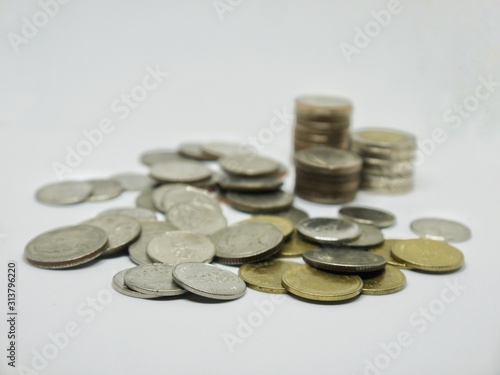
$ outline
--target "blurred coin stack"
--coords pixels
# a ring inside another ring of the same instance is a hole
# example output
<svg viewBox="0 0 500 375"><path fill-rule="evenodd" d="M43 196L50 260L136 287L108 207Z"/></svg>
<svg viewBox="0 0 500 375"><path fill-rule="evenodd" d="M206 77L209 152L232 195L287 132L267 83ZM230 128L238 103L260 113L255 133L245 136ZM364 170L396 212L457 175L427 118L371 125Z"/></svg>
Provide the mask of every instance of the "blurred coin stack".
<svg viewBox="0 0 500 375"><path fill-rule="evenodd" d="M298 151L306 148L320 146L326 146L346 150L349 148L350 136L349 132L350 122L350 117L352 110L352 104L347 100L343 98L324 96L300 96L295 100L296 122L294 130L294 150Z"/></svg>
<svg viewBox="0 0 500 375"><path fill-rule="evenodd" d="M307 200L319 203L330 204L338 204L352 201L355 197L360 184L360 175L362 167L362 159L355 153L349 151L339 150L329 147L315 147L306 149L296 152L294 157L295 161L296 173L295 193L300 197Z"/></svg>
<svg viewBox="0 0 500 375"><path fill-rule="evenodd" d="M412 190L414 183L414 159L417 146L416 139L412 134L392 129L374 129L364 129L358 130L352 133L351 146L351 150L360 155L363 159L363 166L361 186L362 190L380 193L402 193Z"/></svg>

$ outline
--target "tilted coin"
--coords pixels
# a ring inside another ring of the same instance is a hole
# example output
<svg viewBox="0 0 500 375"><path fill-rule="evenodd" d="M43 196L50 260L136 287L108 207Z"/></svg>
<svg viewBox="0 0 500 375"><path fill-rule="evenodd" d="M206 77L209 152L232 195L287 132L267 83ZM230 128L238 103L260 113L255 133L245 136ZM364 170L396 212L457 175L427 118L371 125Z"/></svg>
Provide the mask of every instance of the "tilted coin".
<svg viewBox="0 0 500 375"><path fill-rule="evenodd" d="M140 159L142 163L148 166L152 166L152 165L160 162L164 162L174 160L178 160L182 159L176 151L170 150L151 150L141 154Z"/></svg>
<svg viewBox="0 0 500 375"><path fill-rule="evenodd" d="M257 263L244 264L239 268L238 275L246 282L248 287L263 292L267 293L282 294L286 293L286 289L282 285L282 276L285 271L292 267L299 265L299 263L277 260L271 260L267 261Z"/></svg>
<svg viewBox="0 0 500 375"><path fill-rule="evenodd" d="M275 226L283 233L284 239L286 241L290 238L295 228L293 223L288 219L276 216L268 215L257 215L245 220L238 223L255 222L266 223L271 224Z"/></svg>
<svg viewBox="0 0 500 375"><path fill-rule="evenodd" d="M297 224L297 229L300 234L308 240L319 243L338 243L356 239L360 236L361 230L358 224L346 220L335 218L309 218L303 220Z"/></svg>
<svg viewBox="0 0 500 375"><path fill-rule="evenodd" d="M283 181L279 178L273 176L255 177L242 177L234 176L226 174L221 174L218 179L217 183L221 188L225 190L245 192L266 192L279 190L283 184Z"/></svg>
<svg viewBox="0 0 500 375"><path fill-rule="evenodd" d="M136 205L138 208L142 208L150 210L154 212L156 209L153 203L152 198L152 189L148 188L141 190L135 201Z"/></svg>
<svg viewBox="0 0 500 375"><path fill-rule="evenodd" d="M118 174L111 177L111 179L119 182L122 187L124 191L138 191L149 188L153 187L156 183L156 181L145 175L140 174L136 173L121 173L123 174Z"/></svg>
<svg viewBox="0 0 500 375"><path fill-rule="evenodd" d="M205 207L213 209L221 213L222 211L219 202L213 198L207 190L187 185L180 184L176 184L170 188L164 191L161 201L159 205L163 210L168 212L175 205L182 203L190 203L199 207Z"/></svg>
<svg viewBox="0 0 500 375"><path fill-rule="evenodd" d="M173 267L165 264L147 264L137 266L126 271L124 275L124 282L127 287L140 293L157 297L174 296L182 294L187 291L174 282L172 274Z"/></svg>
<svg viewBox="0 0 500 375"><path fill-rule="evenodd" d="M38 201L45 204L56 205L65 205L79 203L85 201L91 196L92 190L92 185L86 182L74 181L65 181L61 182L58 182L46 185L37 190L35 196Z"/></svg>
<svg viewBox="0 0 500 375"><path fill-rule="evenodd" d="M354 273L371 272L384 269L386 262L384 258L376 254L364 250L345 248L317 248L303 253L303 258L305 262L313 267L333 271Z"/></svg>
<svg viewBox="0 0 500 375"><path fill-rule="evenodd" d="M406 240L390 239L386 239L383 243L376 247L369 249L369 251L381 256L387 260L387 264L406 269L410 268L410 266L393 258L391 252L391 248L397 243L401 241L405 241Z"/></svg>
<svg viewBox="0 0 500 375"><path fill-rule="evenodd" d="M38 267L56 269L77 266L88 262L96 258L102 254L106 247L107 243L107 235L103 230L93 226L80 224L80 225L57 228L39 235L31 240L25 247L25 258L32 264Z"/></svg>
<svg viewBox="0 0 500 375"><path fill-rule="evenodd" d="M356 154L350 151L340 150L329 147L315 147L295 152L294 159L296 164L306 169L313 170L328 170L329 172L338 174L353 173L361 170L362 166L362 159Z"/></svg>
<svg viewBox="0 0 500 375"><path fill-rule="evenodd" d="M213 206L199 205L194 202L191 203L179 203L169 209L167 216L170 223L179 229L182 230L194 232L203 235L210 235L227 226L227 222L223 214Z"/></svg>
<svg viewBox="0 0 500 375"><path fill-rule="evenodd" d="M373 225L380 228L384 228L389 227L395 224L396 220L395 215L387 211L382 210L368 207L356 206L344 206L339 210L339 214L343 217L361 224Z"/></svg>
<svg viewBox="0 0 500 375"><path fill-rule="evenodd" d="M151 239L155 237L163 234L170 231L177 230L173 225L168 223L157 221L142 221L141 224L142 229L139 237L134 243L129 246L129 256L132 261L137 264L148 264L153 262L147 255L147 245Z"/></svg>
<svg viewBox="0 0 500 375"><path fill-rule="evenodd" d="M147 246L147 253L150 258L156 262L173 266L185 262L210 262L213 258L215 254L215 248L213 243L206 237L195 233L184 231L172 231L152 239Z"/></svg>
<svg viewBox="0 0 500 375"><path fill-rule="evenodd" d="M180 145L178 150L179 154L185 157L190 158L197 160L215 160L218 158L210 155L203 151L203 145L199 143L184 143Z"/></svg>
<svg viewBox="0 0 500 375"><path fill-rule="evenodd" d="M115 253L125 248L136 240L139 236L141 232L141 225L139 221L129 216L119 215L102 215L86 221L85 220L84 224L95 226L105 231L108 238L108 245L103 255L107 255Z"/></svg>
<svg viewBox="0 0 500 375"><path fill-rule="evenodd" d="M411 224L411 228L414 233L421 237L438 240L453 242L463 242L469 240L471 237L471 232L469 228L463 224L452 220L435 218L423 218L415 220Z"/></svg>
<svg viewBox="0 0 500 375"><path fill-rule="evenodd" d="M224 171L230 174L238 176L261 176L270 174L277 171L278 167L278 163L269 158L258 156L254 154L237 154L221 157L219 160L219 164Z"/></svg>
<svg viewBox="0 0 500 375"><path fill-rule="evenodd" d="M336 301L347 300L355 297L360 294L363 284L362 279L356 275L343 275L330 273L318 270L307 265L299 265L289 269L283 273L282 280L282 284L287 291L302 298L319 301Z"/></svg>
<svg viewBox="0 0 500 375"><path fill-rule="evenodd" d="M203 152L215 158L219 158L223 156L229 155L236 154L240 153L241 149L240 144L228 142L210 142L203 145L202 144L202 148Z"/></svg>
<svg viewBox="0 0 500 375"><path fill-rule="evenodd" d="M277 216L285 218L290 220L295 224L296 224L302 220L309 217L309 214L302 210L296 207L293 206L288 209L283 211L275 212L273 212L273 216Z"/></svg>
<svg viewBox="0 0 500 375"><path fill-rule="evenodd" d="M216 260L221 263L233 265L238 265L266 259L277 253L280 249L283 243L283 233L272 224L253 222L255 223L240 223L223 229L215 233L209 237L215 245L216 253Z"/></svg>
<svg viewBox="0 0 500 375"><path fill-rule="evenodd" d="M391 249L391 253L394 258L408 265L414 269L431 272L447 272L459 269L464 265L464 256L461 251L445 242L436 240L426 239L413 239L397 242Z"/></svg>
<svg viewBox="0 0 500 375"><path fill-rule="evenodd" d="M92 185L92 194L88 198L89 201L103 201L108 200L114 198L118 196L122 193L122 189L121 184L117 181L113 180L99 179L94 179L92 180L87 180L86 182Z"/></svg>
<svg viewBox="0 0 500 375"><path fill-rule="evenodd" d="M182 287L191 292L198 295L214 299L227 300L236 299L240 297L245 293L246 285L244 281L232 272L220 268L216 266L204 263L183 263L175 266L173 273L174 281Z"/></svg>
<svg viewBox="0 0 500 375"><path fill-rule="evenodd" d="M157 298L157 296L149 294L140 293L127 287L124 281L124 274L130 269L126 269L121 271L114 275L112 282L112 287L118 292L124 295L137 298L148 299Z"/></svg>
<svg viewBox="0 0 500 375"><path fill-rule="evenodd" d="M165 184L158 186L154 189L152 191L152 199L153 205L155 209L161 212L165 212L165 208L163 206L163 195L168 191L182 188L183 189L190 185L178 183L173 183L175 184Z"/></svg>
<svg viewBox="0 0 500 375"><path fill-rule="evenodd" d="M212 173L206 166L199 162L188 160L175 160L172 161L153 164L150 171L150 175L155 179L162 182L184 182L186 183L200 181L211 177Z"/></svg>
<svg viewBox="0 0 500 375"><path fill-rule="evenodd" d="M293 194L280 190L279 191L264 193L256 193L252 194L248 193L231 192L227 192L224 197L231 206L236 209L244 212L255 213L264 213L282 211L292 206L294 197Z"/></svg>
<svg viewBox="0 0 500 375"><path fill-rule="evenodd" d="M139 221L146 221L157 220L156 213L150 210L142 208L130 207L125 207L121 208L114 208L103 211L98 214L98 216L107 215L116 215L127 216L135 219Z"/></svg>
<svg viewBox="0 0 500 375"><path fill-rule="evenodd" d="M356 239L352 241L346 241L341 245L351 248L365 248L377 246L384 242L384 237L382 232L376 227L372 225L362 224L358 223L361 230L360 236Z"/></svg>
<svg viewBox="0 0 500 375"><path fill-rule="evenodd" d="M315 244L302 240L300 236L296 230L295 230L292 235L290 240L286 241L277 256L284 257L300 257L305 252L313 249L317 247L317 244Z"/></svg>
<svg viewBox="0 0 500 375"><path fill-rule="evenodd" d="M405 287L406 283L406 278L404 274L397 268L393 266L387 265L384 270L377 274L368 278L363 278L363 283L362 294L373 295L384 295L393 293L397 292L401 290Z"/></svg>

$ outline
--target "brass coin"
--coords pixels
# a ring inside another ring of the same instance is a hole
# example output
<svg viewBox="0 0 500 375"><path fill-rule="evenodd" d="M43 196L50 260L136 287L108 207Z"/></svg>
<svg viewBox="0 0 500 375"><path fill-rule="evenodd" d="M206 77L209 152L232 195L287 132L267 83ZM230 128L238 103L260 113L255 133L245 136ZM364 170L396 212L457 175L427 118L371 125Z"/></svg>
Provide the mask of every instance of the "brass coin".
<svg viewBox="0 0 500 375"><path fill-rule="evenodd" d="M301 238L297 231L295 230L292 235L290 240L285 243L281 250L278 254L278 256L285 257L300 257L304 253L309 250L315 249L318 245L307 242L301 239Z"/></svg>
<svg viewBox="0 0 500 375"><path fill-rule="evenodd" d="M238 275L246 282L248 287L265 293L282 294L286 294L286 289L283 287L281 282L283 273L292 267L299 265L299 263L277 260L269 260L271 261L259 262L261 263L244 264L239 268Z"/></svg>
<svg viewBox="0 0 500 375"><path fill-rule="evenodd" d="M464 256L461 251L445 242L441 241L426 239L413 239L411 240L401 241L397 243L392 247L391 252L392 256L397 260L407 264L415 269L432 272L446 272L456 270L462 267L464 263Z"/></svg>
<svg viewBox="0 0 500 375"><path fill-rule="evenodd" d="M389 294L397 292L401 290L405 287L406 283L406 278L404 274L396 267L387 265L382 273L376 275L376 276L364 279L363 278L363 283L362 294L373 295L382 295Z"/></svg>
<svg viewBox="0 0 500 375"><path fill-rule="evenodd" d="M369 251L379 255L385 258L387 262L387 264L401 268L409 269L411 267L405 263L397 260L392 256L391 252L391 248L397 243L406 240L390 239L386 239L382 244L374 248L369 249Z"/></svg>
<svg viewBox="0 0 500 375"><path fill-rule="evenodd" d="M277 216L267 215L257 215L245 220L238 223L253 222L266 223L271 224L278 228L282 232L285 241L290 238L295 228L293 222L288 219Z"/></svg>
<svg viewBox="0 0 500 375"><path fill-rule="evenodd" d="M287 291L302 298L319 301L338 301L350 299L360 294L363 284L362 279L356 275L347 275L335 274L317 270L307 265L299 265L285 271L282 278L282 285Z"/></svg>

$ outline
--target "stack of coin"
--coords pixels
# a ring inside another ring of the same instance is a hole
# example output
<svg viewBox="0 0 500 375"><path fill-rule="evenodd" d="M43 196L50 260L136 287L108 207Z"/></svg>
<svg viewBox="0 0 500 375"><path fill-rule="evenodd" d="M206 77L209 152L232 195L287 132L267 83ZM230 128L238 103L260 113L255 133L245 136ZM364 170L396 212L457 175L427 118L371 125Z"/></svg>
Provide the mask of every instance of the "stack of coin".
<svg viewBox="0 0 500 375"><path fill-rule="evenodd" d="M296 118L296 122L294 132L294 147L296 151L311 147L320 146L327 146L345 150L349 148L349 137L350 117L352 110L352 104L347 100L343 98L324 96L300 96L295 100Z"/></svg>
<svg viewBox="0 0 500 375"><path fill-rule="evenodd" d="M348 151L339 150L328 147L316 147L298 151L295 155L296 178L295 193L302 198L313 202L329 204L338 204L352 201L355 197L360 184L360 174L362 167L362 159L355 153Z"/></svg>
<svg viewBox="0 0 500 375"><path fill-rule="evenodd" d="M413 162L416 150L416 140L414 136L408 133L391 129L364 129L353 132L351 149L363 158L363 167L361 189L368 191L382 193L403 193L412 189L414 184L413 180L414 170Z"/></svg>

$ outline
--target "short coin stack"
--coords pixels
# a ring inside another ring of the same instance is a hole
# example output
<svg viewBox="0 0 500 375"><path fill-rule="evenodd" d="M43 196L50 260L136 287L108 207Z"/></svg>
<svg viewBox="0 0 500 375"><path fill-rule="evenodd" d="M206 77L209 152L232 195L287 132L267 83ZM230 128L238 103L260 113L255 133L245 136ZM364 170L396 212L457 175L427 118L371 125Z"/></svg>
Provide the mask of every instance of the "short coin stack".
<svg viewBox="0 0 500 375"><path fill-rule="evenodd" d="M347 99L327 96L300 96L295 100L296 118L296 122L294 132L294 146L296 151L311 147L320 146L327 146L345 150L349 148L349 137L350 117L352 110L352 105Z"/></svg>
<svg viewBox="0 0 500 375"><path fill-rule="evenodd" d="M416 150L416 140L414 136L408 133L391 129L381 129L371 128L356 131L352 133L352 139L351 150L359 154L363 159L363 167L361 189L368 191L380 193L405 193L413 188L413 179L414 169L413 162Z"/></svg>
<svg viewBox="0 0 500 375"><path fill-rule="evenodd" d="M329 204L339 204L351 201L355 198L357 192L360 184L360 174L362 167L362 159L355 153L348 151L339 150L328 147L318 147L301 150L295 153L296 180L295 189L295 193L302 198L313 202Z"/></svg>

